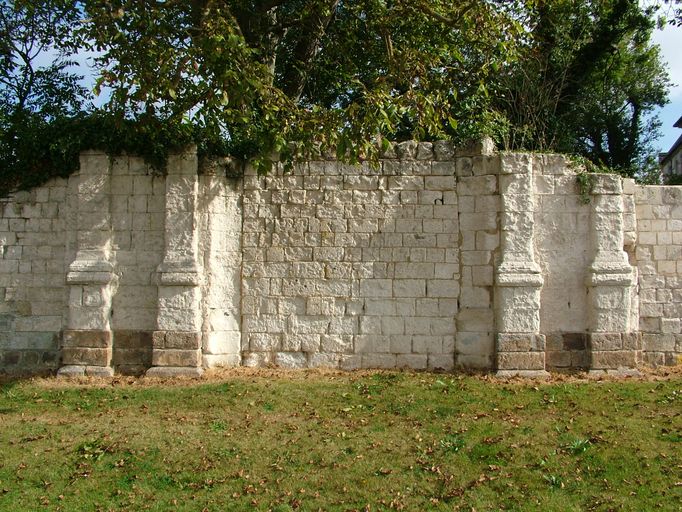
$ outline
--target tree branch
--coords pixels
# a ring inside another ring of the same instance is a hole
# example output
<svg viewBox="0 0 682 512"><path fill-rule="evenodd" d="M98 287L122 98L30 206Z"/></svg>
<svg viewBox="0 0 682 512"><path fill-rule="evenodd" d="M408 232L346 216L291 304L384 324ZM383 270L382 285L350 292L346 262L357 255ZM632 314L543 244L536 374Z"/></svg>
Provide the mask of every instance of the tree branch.
<svg viewBox="0 0 682 512"><path fill-rule="evenodd" d="M289 63L282 79L281 88L284 93L294 101L298 101L304 89L307 79L307 75L318 49L319 43L334 16L335 12L340 0L327 0L328 13L323 15L320 9L314 10L308 17L304 19L300 28L301 35L293 49L292 59Z"/></svg>

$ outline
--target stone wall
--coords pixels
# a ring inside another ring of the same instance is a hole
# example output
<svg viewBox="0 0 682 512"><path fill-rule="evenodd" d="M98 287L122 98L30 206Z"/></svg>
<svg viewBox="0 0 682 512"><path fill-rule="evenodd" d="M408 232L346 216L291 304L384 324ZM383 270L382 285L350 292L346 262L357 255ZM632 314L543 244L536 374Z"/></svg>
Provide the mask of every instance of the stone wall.
<svg viewBox="0 0 682 512"><path fill-rule="evenodd" d="M193 152L170 157L166 175L155 175L139 158L83 153L79 173L3 200L0 221L0 370L7 372L56 370L63 374L143 373L154 375L199 374L206 367L240 365L303 367L451 369L455 367L495 370L501 375L542 375L547 369L608 371L635 367L641 360L654 364L675 364L682 350L680 320L682 308L682 188L638 186L612 175L592 175L590 190L580 191L573 168L558 155L499 153L486 141L456 149L446 142L393 145L377 165L350 166L326 158L302 163L286 174L278 165L269 176L259 176L248 167L236 178L234 161L199 162Z"/></svg>
<svg viewBox="0 0 682 512"><path fill-rule="evenodd" d="M682 352L682 332L680 322L682 315L682 187L666 186L637 187L635 194L638 238L636 252L636 256L639 273L639 329L642 333L642 338L645 361L652 364L674 364Z"/></svg>
<svg viewBox="0 0 682 512"><path fill-rule="evenodd" d="M454 367L455 321L459 291L460 264L458 256L459 234L454 160L434 161L431 152L424 154L424 146L416 161L385 160L375 167L367 164L357 167L330 161L309 162L298 166L289 174L264 177L248 174L244 182L243 323L244 364L251 365L275 364L290 367L327 366L347 368L372 367L450 368ZM415 153L417 146L403 148Z"/></svg>
<svg viewBox="0 0 682 512"><path fill-rule="evenodd" d="M27 192L19 192L9 200L0 201L0 236L0 369L26 368L36 371L56 369L59 364L59 346L68 296L64 281L65 261L70 250L70 242L66 237L67 223L71 221L66 214L68 210L67 193L70 183L64 180L55 180L43 187Z"/></svg>

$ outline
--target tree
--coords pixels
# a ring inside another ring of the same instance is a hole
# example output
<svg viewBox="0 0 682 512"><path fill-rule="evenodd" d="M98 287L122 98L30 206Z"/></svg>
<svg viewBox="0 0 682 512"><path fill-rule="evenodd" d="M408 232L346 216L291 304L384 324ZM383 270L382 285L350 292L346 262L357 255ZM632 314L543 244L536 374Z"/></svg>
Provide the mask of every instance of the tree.
<svg viewBox="0 0 682 512"><path fill-rule="evenodd" d="M194 142L202 154L230 154L252 159L259 169L267 172L274 152L288 163L320 149L335 149L339 157L350 161L375 157L387 140L450 138L458 142L489 133L509 147L577 152L631 174L634 160L624 161L622 155L642 154L647 130L643 117L665 86L656 55L647 43L653 15L640 9L636 0L386 0L86 0L77 2L18 0L3 3L7 9L34 9L26 12L68 12L68 29L49 39L66 56L78 47L97 54L97 90L109 98L103 109L62 109L52 117L36 105L24 109L56 129L53 146L67 148L58 163L64 173L77 165L78 149L96 145L112 152L125 150L140 153L161 169L168 150ZM650 70L636 77L631 72L633 66ZM27 155L26 168L40 166ZM54 84L70 84L65 74L60 77ZM14 121L7 122L3 137L12 130Z"/></svg>
<svg viewBox="0 0 682 512"><path fill-rule="evenodd" d="M36 167L61 159L60 148L47 146L44 142L52 140L52 129L63 119L77 114L85 108L86 91L79 84L79 76L69 71L72 62L67 58L76 50L70 43L69 33L72 25L80 17L70 2L58 0L48 0L40 2L20 1L0 3L0 100L0 165L3 172L0 176L0 189L10 190L20 184L31 185L42 180ZM39 65L38 61L47 51L53 56L50 65Z"/></svg>
<svg viewBox="0 0 682 512"><path fill-rule="evenodd" d="M100 85L112 88L111 111L139 120L160 119L173 125L189 122L201 132L200 142L214 146L227 142L233 151L255 158L264 169L273 150L288 157L301 155L314 142L337 148L339 155L352 159L373 154L377 137L424 138L451 135L464 138L486 131L485 115L478 120L476 113L485 112L489 101L486 87L496 72L513 58L513 45L520 27L495 1L470 0L461 2L414 0L301 0L132 2L117 0L84 2L89 21L81 35L102 55L99 62L102 73Z"/></svg>
<svg viewBox="0 0 682 512"><path fill-rule="evenodd" d="M579 154L597 164L615 169L628 176L635 176L651 165L652 141L657 137L658 123L650 117L653 110L667 101L668 77L661 64L657 48L651 45L650 36L654 26L653 10L641 10L636 0L606 0L602 2L586 2L578 0L535 1L529 7L530 38L523 51L523 56L503 79L498 104L509 124L504 144L510 148L540 149Z"/></svg>

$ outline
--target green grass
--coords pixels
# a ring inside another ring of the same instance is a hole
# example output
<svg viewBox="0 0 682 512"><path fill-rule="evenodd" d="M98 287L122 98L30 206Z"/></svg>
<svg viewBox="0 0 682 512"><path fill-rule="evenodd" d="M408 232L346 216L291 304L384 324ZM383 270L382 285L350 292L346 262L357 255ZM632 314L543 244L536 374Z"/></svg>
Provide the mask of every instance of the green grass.
<svg viewBox="0 0 682 512"><path fill-rule="evenodd" d="M61 510L65 511L152 510L222 511L227 510L477 510L561 511L584 510L682 510L682 380L679 376L663 381L562 382L546 384L494 382L483 378L417 373L336 374L300 373L277 378L271 374L235 372L224 379L185 385L126 383L65 384L47 380L15 382L0 386L0 511Z"/></svg>

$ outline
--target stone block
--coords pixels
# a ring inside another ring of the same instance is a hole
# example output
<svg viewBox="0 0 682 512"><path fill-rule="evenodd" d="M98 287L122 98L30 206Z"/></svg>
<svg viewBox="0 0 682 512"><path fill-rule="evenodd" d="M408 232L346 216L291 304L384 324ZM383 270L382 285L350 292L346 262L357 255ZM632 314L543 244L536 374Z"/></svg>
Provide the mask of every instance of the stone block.
<svg viewBox="0 0 682 512"><path fill-rule="evenodd" d="M497 229L497 212L479 212L477 213L461 213L459 217L459 221L461 229L467 231L493 231Z"/></svg>
<svg viewBox="0 0 682 512"><path fill-rule="evenodd" d="M6 350L4 351L0 351L2 365L6 367L18 366L21 359L21 352L16 350Z"/></svg>
<svg viewBox="0 0 682 512"><path fill-rule="evenodd" d="M496 339L496 348L498 352L520 352L541 351L545 350L545 335L529 333L518 334L498 333Z"/></svg>
<svg viewBox="0 0 682 512"><path fill-rule="evenodd" d="M590 367L591 357L591 353L586 350L582 351L575 351L571 352L571 367L578 369L587 369Z"/></svg>
<svg viewBox="0 0 682 512"><path fill-rule="evenodd" d="M472 355L491 356L495 350L495 338L493 333L489 332L468 332L458 331L455 336L455 340L456 352L461 355Z"/></svg>
<svg viewBox="0 0 682 512"><path fill-rule="evenodd" d="M232 354L203 354L202 359L202 366L205 368L228 368L240 366L242 361L241 354L237 353Z"/></svg>
<svg viewBox="0 0 682 512"><path fill-rule="evenodd" d="M204 372L203 368L199 367L183 366L184 367L166 366L156 366L148 369L145 373L145 377L168 379L172 379L180 377L189 378L200 378Z"/></svg>
<svg viewBox="0 0 682 512"><path fill-rule="evenodd" d="M671 334L659 334L661 333L651 334L641 334L642 342L642 347L644 351L657 352L670 352L675 351L676 343L675 335Z"/></svg>
<svg viewBox="0 0 682 512"><path fill-rule="evenodd" d="M242 336L240 331L219 331L215 332L202 333L202 341L203 351L207 354L217 355L224 354L239 354L242 349Z"/></svg>
<svg viewBox="0 0 682 512"><path fill-rule="evenodd" d="M199 367L201 364L201 350L165 349L154 349L152 356L152 366L159 366L182 367Z"/></svg>
<svg viewBox="0 0 682 512"><path fill-rule="evenodd" d="M424 297L426 293L426 280L422 279L398 279L393 281L393 297Z"/></svg>
<svg viewBox="0 0 682 512"><path fill-rule="evenodd" d="M309 357L308 366L311 368L338 368L340 361L340 355L332 353L317 353L315 354L310 354Z"/></svg>
<svg viewBox="0 0 682 512"><path fill-rule="evenodd" d="M498 353L496 357L498 370L545 370L545 352L506 352L504 353Z"/></svg>
<svg viewBox="0 0 682 512"><path fill-rule="evenodd" d="M390 337L388 336L371 334L363 334L354 336L354 345L356 353L385 353L390 352Z"/></svg>
<svg viewBox="0 0 682 512"><path fill-rule="evenodd" d="M282 343L283 334L275 333L270 334L266 333L252 333L247 335L248 341L248 350L255 352L267 352L279 349ZM288 346L289 350L300 350L300 347L296 347ZM292 344L291 339L288 345Z"/></svg>
<svg viewBox="0 0 682 512"><path fill-rule="evenodd" d="M396 156L401 160L413 160L416 158L418 145L416 141L405 141L394 145Z"/></svg>
<svg viewBox="0 0 682 512"><path fill-rule="evenodd" d="M347 335L324 335L320 336L320 343L321 351L327 353L353 353L353 336L349 334Z"/></svg>
<svg viewBox="0 0 682 512"><path fill-rule="evenodd" d="M457 190L460 195L470 195L475 196L492 195L497 193L497 176L464 176L459 178L457 185Z"/></svg>
<svg viewBox="0 0 682 512"><path fill-rule="evenodd" d="M451 141L446 141L443 140L439 141L435 141L433 144L433 149L436 161L442 161L453 160L455 153L455 149Z"/></svg>
<svg viewBox="0 0 682 512"><path fill-rule="evenodd" d="M464 287L461 291L459 298L461 308L487 308L491 306L491 302L490 289L486 287L475 287Z"/></svg>
<svg viewBox="0 0 682 512"><path fill-rule="evenodd" d="M62 347L67 348L106 348L111 346L112 342L112 335L111 331L81 330L64 330L62 336Z"/></svg>
<svg viewBox="0 0 682 512"><path fill-rule="evenodd" d="M630 317L627 310L608 309L604 310L592 310L591 315L591 322L593 330L599 332L623 332L628 330Z"/></svg>
<svg viewBox="0 0 682 512"><path fill-rule="evenodd" d="M456 354L456 366L459 368L469 369L488 370L493 368L492 356L487 354Z"/></svg>
<svg viewBox="0 0 682 512"><path fill-rule="evenodd" d="M365 368L388 369L392 369L396 367L397 361L397 355L380 353L366 353L362 355L362 367Z"/></svg>
<svg viewBox="0 0 682 512"><path fill-rule="evenodd" d="M479 308L475 309L460 309L456 321L457 332L483 332L488 333L494 331L494 315L492 309L484 309Z"/></svg>
<svg viewBox="0 0 682 512"><path fill-rule="evenodd" d="M426 297L447 299L448 298L458 298L460 291L458 282L454 280L438 279L427 280Z"/></svg>
<svg viewBox="0 0 682 512"><path fill-rule="evenodd" d="M341 369L346 370L355 370L363 367L362 364L362 356L358 354L359 355L342 355L340 359L339 365Z"/></svg>
<svg viewBox="0 0 682 512"><path fill-rule="evenodd" d="M593 174L594 184L591 192L593 195L606 194L622 194L622 179L620 176L612 174Z"/></svg>
<svg viewBox="0 0 682 512"><path fill-rule="evenodd" d="M634 368L637 364L636 352L620 350L621 351L593 351L591 354L591 361L590 368L594 370L600 370L624 368Z"/></svg>
<svg viewBox="0 0 682 512"><path fill-rule="evenodd" d="M661 332L664 334L679 334L681 326L680 318L661 318Z"/></svg>
<svg viewBox="0 0 682 512"><path fill-rule="evenodd" d="M666 366L666 357L665 353L659 352L643 352L643 362L648 365L656 367L659 366Z"/></svg>
<svg viewBox="0 0 682 512"><path fill-rule="evenodd" d="M591 351L615 351L623 349L622 341L622 337L621 333L590 333L588 336L588 346Z"/></svg>
<svg viewBox="0 0 682 512"><path fill-rule="evenodd" d="M443 353L443 346L442 337L429 335L416 335L412 337L412 351L417 354Z"/></svg>
<svg viewBox="0 0 682 512"><path fill-rule="evenodd" d="M531 308L518 308L503 308L498 310L497 323L498 331L502 333L518 333L537 332L540 327L540 316L539 309Z"/></svg>
<svg viewBox="0 0 682 512"><path fill-rule="evenodd" d="M571 352L565 351L548 351L546 354L546 366L550 368L568 368L572 366L572 361Z"/></svg>
<svg viewBox="0 0 682 512"><path fill-rule="evenodd" d="M585 350L587 347L587 343L588 335L585 333L562 333L562 346L563 350L569 351L580 350Z"/></svg>
<svg viewBox="0 0 682 512"><path fill-rule="evenodd" d="M360 280L360 294L364 297L391 297L393 292L393 281L388 279L368 279L364 280Z"/></svg>
<svg viewBox="0 0 682 512"><path fill-rule="evenodd" d="M636 350L638 351L642 349L642 334L638 332L631 332L629 333L622 333L622 345L624 350Z"/></svg>
<svg viewBox="0 0 682 512"><path fill-rule="evenodd" d="M308 360L305 353L297 352L276 352L274 356L274 361L275 365L282 368L295 369L300 369L308 367Z"/></svg>
<svg viewBox="0 0 682 512"><path fill-rule="evenodd" d="M242 355L242 364L246 367L266 367L273 364L274 356L272 352L244 352Z"/></svg>
<svg viewBox="0 0 682 512"><path fill-rule="evenodd" d="M98 366L108 367L110 365L112 353L110 348L99 348L63 347L61 353L63 365L75 365Z"/></svg>
<svg viewBox="0 0 682 512"><path fill-rule="evenodd" d="M422 370L427 368L428 364L428 359L427 355L411 354L398 354L396 361L396 368L406 368L418 370Z"/></svg>
<svg viewBox="0 0 682 512"><path fill-rule="evenodd" d="M417 149L416 156L417 160L429 160L433 159L434 155L433 144L430 142L421 142L417 144Z"/></svg>
<svg viewBox="0 0 682 512"><path fill-rule="evenodd" d="M500 174L504 175L507 174L525 174L530 175L532 167L532 155L523 153L511 153L505 152L501 154L501 163Z"/></svg>
<svg viewBox="0 0 682 512"><path fill-rule="evenodd" d="M113 349L112 363L117 369L121 366L140 367L147 368L151 366L152 358L152 350L150 346L149 348L121 349L117 348Z"/></svg>
<svg viewBox="0 0 682 512"><path fill-rule="evenodd" d="M454 367L455 363L455 358L453 354L429 354L428 356L427 367L431 370L447 371L451 371Z"/></svg>
<svg viewBox="0 0 682 512"><path fill-rule="evenodd" d="M151 349L153 345L153 333L150 331L137 331L117 330L113 332L113 343L116 348L125 349Z"/></svg>
<svg viewBox="0 0 682 512"><path fill-rule="evenodd" d="M164 349L196 350L201 348L201 333L197 332L167 331L165 337ZM162 347L154 347L158 349Z"/></svg>

